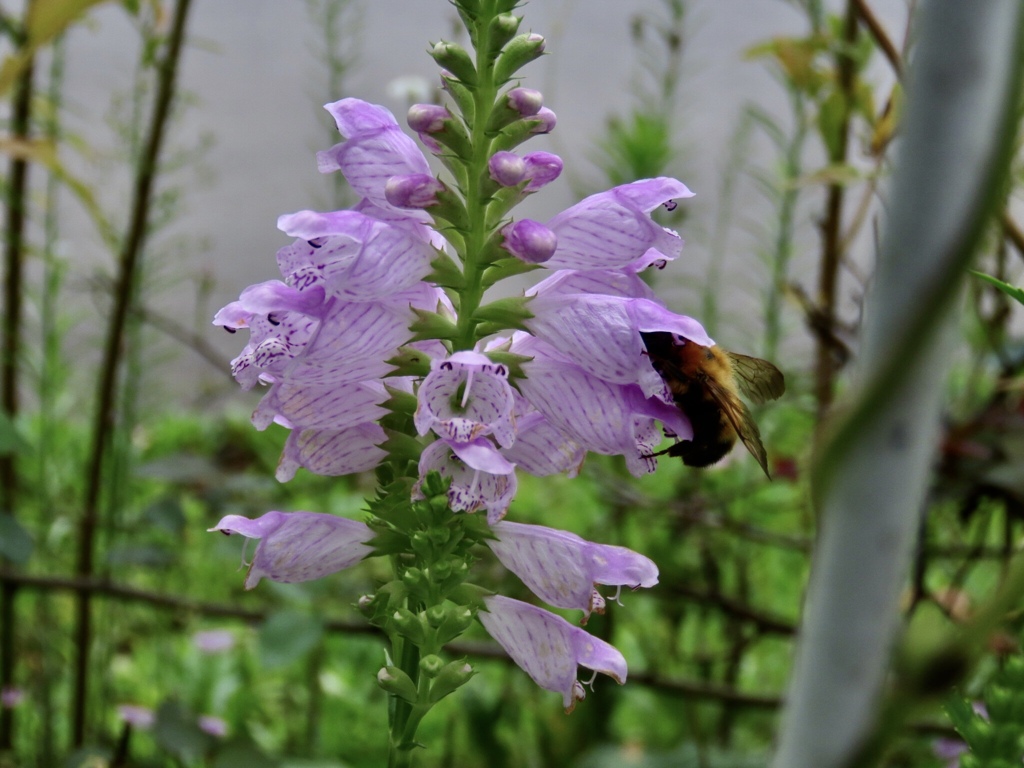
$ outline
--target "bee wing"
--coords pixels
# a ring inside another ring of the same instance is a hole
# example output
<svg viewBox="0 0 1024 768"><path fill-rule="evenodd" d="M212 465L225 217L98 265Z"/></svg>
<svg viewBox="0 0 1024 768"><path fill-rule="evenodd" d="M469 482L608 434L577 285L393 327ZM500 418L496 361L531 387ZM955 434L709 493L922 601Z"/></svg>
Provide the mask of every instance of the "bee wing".
<svg viewBox="0 0 1024 768"><path fill-rule="evenodd" d="M767 454L761 439L759 430L748 408L736 394L720 385L713 379L708 378L705 383L706 390L716 401L721 408L744 445L757 461L769 479L771 479L767 461ZM756 358L746 358L752 360Z"/></svg>
<svg viewBox="0 0 1024 768"><path fill-rule="evenodd" d="M731 352L726 352L732 365L735 381L741 392L758 405L770 400L778 399L785 391L785 383L783 375L776 366L765 360Z"/></svg>

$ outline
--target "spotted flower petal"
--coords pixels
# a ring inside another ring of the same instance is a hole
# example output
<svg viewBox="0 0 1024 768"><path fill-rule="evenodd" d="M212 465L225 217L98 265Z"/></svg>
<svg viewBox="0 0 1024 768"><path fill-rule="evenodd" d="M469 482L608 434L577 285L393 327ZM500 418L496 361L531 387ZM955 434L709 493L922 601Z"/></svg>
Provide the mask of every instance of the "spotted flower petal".
<svg viewBox="0 0 1024 768"><path fill-rule="evenodd" d="M622 685L627 677L627 662L616 648L554 614L523 602L497 595L485 598L486 612L481 611L478 616L485 629L504 649L508 654L540 687L562 694L564 708L570 712L577 702L585 697L583 686L577 678L577 669L579 665L608 675Z"/></svg>
<svg viewBox="0 0 1024 768"><path fill-rule="evenodd" d="M432 430L441 437L455 443L469 443L484 435L494 435L500 445L509 446L515 441L515 430L512 421L513 393L505 366L494 363L482 353L463 351L454 354L445 360L433 360L431 373L425 378L419 389L415 424L421 436Z"/></svg>
<svg viewBox="0 0 1024 768"><path fill-rule="evenodd" d="M486 439L482 437L467 443L455 443L444 440L436 441L423 450L419 464L420 481L416 485L414 493L418 496L420 484L429 472L436 471L451 481L448 497L452 511L474 512L482 507L487 510L488 522L495 523L503 517L515 494L517 487L514 464L510 462Z"/></svg>
<svg viewBox="0 0 1024 768"><path fill-rule="evenodd" d="M556 607L583 610L587 617L594 609L602 613L603 601L594 588L596 584L632 588L651 587L658 583L658 568L650 559L624 547L589 542L572 533L543 526L501 521L491 527L497 539L488 541L488 545L505 567L517 575L539 598Z"/></svg>
<svg viewBox="0 0 1024 768"><path fill-rule="evenodd" d="M245 580L245 589L252 589L264 577L283 583L301 582L316 579L352 566L369 554L373 549L366 544L374 535L372 530L362 522L327 514L308 512L286 512L271 511L254 520L237 515L227 515L209 530L260 539Z"/></svg>

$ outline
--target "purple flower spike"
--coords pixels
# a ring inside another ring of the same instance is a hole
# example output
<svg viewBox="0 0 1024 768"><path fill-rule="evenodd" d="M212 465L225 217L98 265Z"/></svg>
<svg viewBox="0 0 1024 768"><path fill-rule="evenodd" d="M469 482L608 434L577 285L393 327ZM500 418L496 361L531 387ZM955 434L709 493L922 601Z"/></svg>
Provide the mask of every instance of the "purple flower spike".
<svg viewBox="0 0 1024 768"><path fill-rule="evenodd" d="M658 567L648 558L624 547L589 542L569 532L541 526L502 521L492 526L498 539L486 542L503 565L514 573L541 599L555 607L584 610L584 624L592 611L603 613L604 599L595 589L595 584L632 588L651 587L658 583Z"/></svg>
<svg viewBox="0 0 1024 768"><path fill-rule="evenodd" d="M373 551L366 543L375 536L369 526L357 521L324 513L271 511L254 520L237 515L226 515L215 527L208 530L260 539L245 581L245 589L252 589L264 576L276 582L289 583L313 580L353 566Z"/></svg>
<svg viewBox="0 0 1024 768"><path fill-rule="evenodd" d="M509 106L516 111L523 117L531 117L538 114L543 105L543 96L541 92L534 89L522 87L518 87L510 90L507 94Z"/></svg>
<svg viewBox="0 0 1024 768"><path fill-rule="evenodd" d="M225 720L219 717L210 715L203 715L198 718L198 725L201 730L209 734L218 738L222 738L226 736L228 731L228 725Z"/></svg>
<svg viewBox="0 0 1024 768"><path fill-rule="evenodd" d="M563 162L559 156L549 152L540 151L527 154L523 159L526 168L525 177L530 180L525 188L526 192L533 192L539 189L558 178L563 169Z"/></svg>
<svg viewBox="0 0 1024 768"><path fill-rule="evenodd" d="M414 131L418 133L435 133L441 131L444 127L445 121L449 120L452 116L448 109L442 106L434 104L415 104L410 107L407 117L407 124Z"/></svg>
<svg viewBox="0 0 1024 768"><path fill-rule="evenodd" d="M533 264L543 263L549 260L556 252L558 241L556 234L546 226L536 221L529 219L521 219L508 225L502 229L503 240L502 247L523 261Z"/></svg>
<svg viewBox="0 0 1024 768"><path fill-rule="evenodd" d="M547 264L549 268L586 270L623 268L645 255L649 249L655 248L671 260L681 252L682 242L677 234L660 226L649 217L652 210L672 199L690 197L694 194L677 179L662 177L620 186L591 196L562 212L548 222L548 227L558 235L558 250Z"/></svg>
<svg viewBox="0 0 1024 768"><path fill-rule="evenodd" d="M497 595L484 599L488 611L478 613L478 618L489 633L518 665L542 688L561 693L566 711L571 712L576 702L585 699L584 687L577 678L578 664L608 675L622 685L628 676L626 661L617 649L556 615L523 602Z"/></svg>
<svg viewBox="0 0 1024 768"><path fill-rule="evenodd" d="M385 197L390 204L398 208L407 209L425 209L437 204L437 194L445 189L444 185L434 177L429 174L412 174L403 176L394 176L387 181L385 187Z"/></svg>
<svg viewBox="0 0 1024 768"><path fill-rule="evenodd" d="M533 128L531 132L537 134L544 134L551 133L555 128L557 121L556 115L553 111L546 107L542 107L534 117L535 120L539 121L537 125Z"/></svg>
<svg viewBox="0 0 1024 768"><path fill-rule="evenodd" d="M471 443L479 437L493 434L501 446L511 446L515 439L515 430L512 420L514 403L512 387L508 384L508 372L505 366L494 363L483 354L470 351L456 352L445 360L433 360L431 373L425 378L419 389L415 425L420 436L431 430L452 443Z"/></svg>
<svg viewBox="0 0 1024 768"><path fill-rule="evenodd" d="M511 187L517 185L526 177L527 167L525 160L512 152L506 151L498 151L488 161L489 176L500 185L506 187Z"/></svg>
<svg viewBox="0 0 1024 768"><path fill-rule="evenodd" d="M422 498L419 491L420 482L431 471L437 471L444 477L452 479L448 495L452 511L474 512L482 507L487 509L488 522L493 524L503 517L515 495L517 487L514 464L510 462L485 438L479 438L469 443L454 443L444 440L438 440L424 449L419 462L420 481L414 487L414 497Z"/></svg>

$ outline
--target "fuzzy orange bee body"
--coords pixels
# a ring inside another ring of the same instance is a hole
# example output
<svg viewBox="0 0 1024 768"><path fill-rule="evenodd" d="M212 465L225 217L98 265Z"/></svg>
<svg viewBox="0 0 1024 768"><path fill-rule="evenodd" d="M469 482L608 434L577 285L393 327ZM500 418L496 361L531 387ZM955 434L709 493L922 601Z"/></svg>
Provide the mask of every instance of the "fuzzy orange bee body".
<svg viewBox="0 0 1024 768"><path fill-rule="evenodd" d="M726 351L716 346L706 347L665 332L640 333L653 366L669 387L675 404L687 417L693 429L693 439L679 442L662 453L682 458L685 465L704 468L719 461L733 448L738 439L742 442L770 478L766 454L758 428L748 408L738 396L739 391L758 404L779 398L785 391L784 376L774 365L764 360Z"/></svg>

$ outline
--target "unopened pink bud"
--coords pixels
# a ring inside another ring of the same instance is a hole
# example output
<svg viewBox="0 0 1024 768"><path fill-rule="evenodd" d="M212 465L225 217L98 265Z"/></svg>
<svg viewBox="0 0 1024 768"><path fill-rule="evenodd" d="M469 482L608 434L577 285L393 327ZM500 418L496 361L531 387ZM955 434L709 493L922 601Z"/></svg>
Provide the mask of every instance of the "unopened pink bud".
<svg viewBox="0 0 1024 768"><path fill-rule="evenodd" d="M445 121L451 118L451 114L445 107L434 104L413 104L408 111L407 121L410 128L417 133L434 133L443 129Z"/></svg>
<svg viewBox="0 0 1024 768"><path fill-rule="evenodd" d="M537 151L526 155L523 159L525 166L525 178L530 179L525 189L528 193L535 191L558 178L563 168L563 162L559 156L549 152Z"/></svg>
<svg viewBox="0 0 1024 768"><path fill-rule="evenodd" d="M557 120L554 112L546 107L542 107L532 118L542 121L532 129L532 133L544 134L549 133L554 129Z"/></svg>
<svg viewBox="0 0 1024 768"><path fill-rule="evenodd" d="M518 258L529 263L537 264L545 262L553 256L557 247L557 237L554 232L539 222L529 219L521 219L506 226L502 231L504 238L503 247Z"/></svg>
<svg viewBox="0 0 1024 768"><path fill-rule="evenodd" d="M489 159L488 166L491 178L502 186L509 187L517 185L527 176L527 165L524 159L512 152L506 151L498 151Z"/></svg>
<svg viewBox="0 0 1024 768"><path fill-rule="evenodd" d="M518 87L510 90L507 94L508 104L523 117L531 117L537 114L543 105L543 96L541 92L534 89L522 87Z"/></svg>
<svg viewBox="0 0 1024 768"><path fill-rule="evenodd" d="M385 187L385 197L390 204L399 208L411 208L420 209L429 207L437 204L437 193L444 189L444 185L432 176L428 174L395 175L387 180Z"/></svg>

